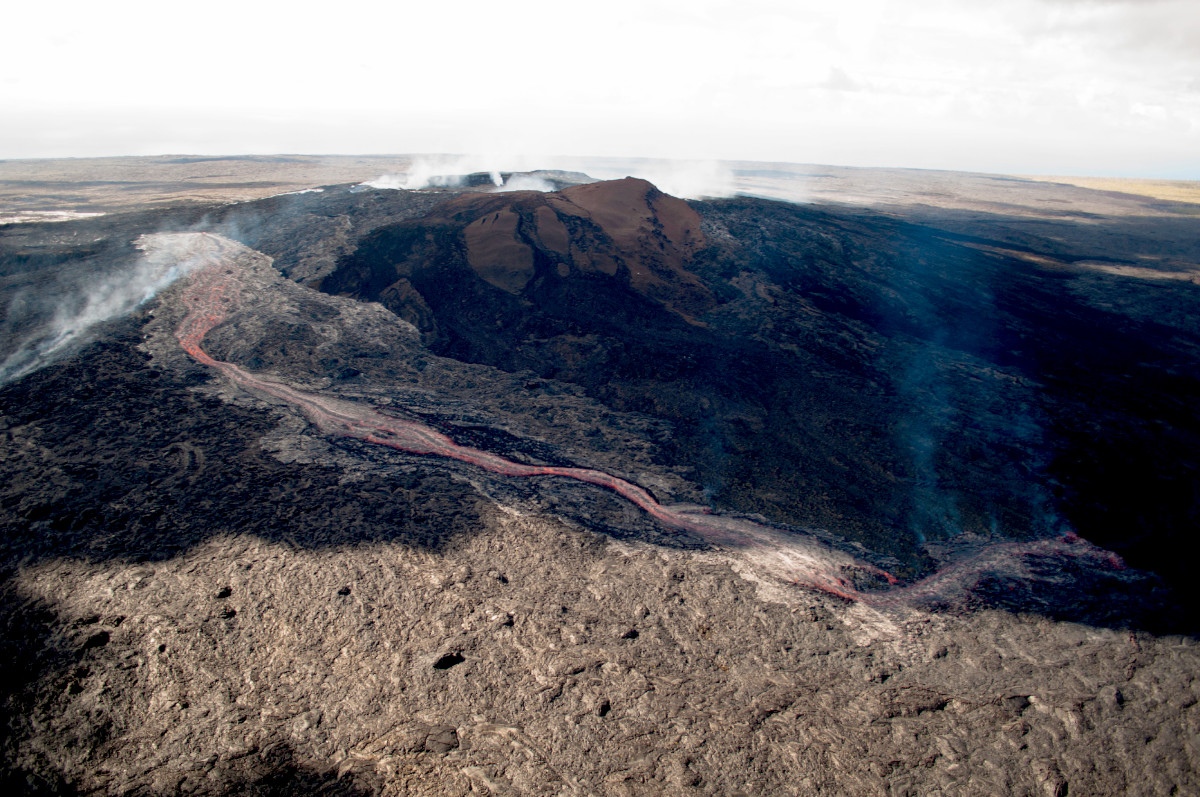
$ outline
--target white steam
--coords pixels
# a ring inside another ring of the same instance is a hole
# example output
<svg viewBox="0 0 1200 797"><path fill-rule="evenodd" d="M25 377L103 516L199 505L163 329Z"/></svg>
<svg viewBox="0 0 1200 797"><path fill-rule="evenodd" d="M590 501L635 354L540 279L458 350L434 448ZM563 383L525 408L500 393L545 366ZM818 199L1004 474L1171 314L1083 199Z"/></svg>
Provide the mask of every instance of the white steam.
<svg viewBox="0 0 1200 797"><path fill-rule="evenodd" d="M400 190L409 188L407 175L403 174L385 174L373 180L364 182L359 185L362 187L368 187L387 190Z"/></svg>
<svg viewBox="0 0 1200 797"><path fill-rule="evenodd" d="M646 179L665 193L684 198L709 198L733 196L738 190L732 168L726 163L710 160L669 160L565 157L553 156L537 159L527 156L477 154L420 156L414 158L408 171L401 174L386 174L361 185L374 188L415 190L432 187L461 187L467 174L489 173L498 190L507 191L523 190L554 191L554 184L535 175L515 174L501 186L500 172L529 172L535 170L559 170L583 172L598 179L618 179L629 175Z"/></svg>
<svg viewBox="0 0 1200 797"><path fill-rule="evenodd" d="M527 191L552 192L556 190L556 186L549 181L539 176L528 174L514 174L495 191L499 192L520 191Z"/></svg>
<svg viewBox="0 0 1200 797"><path fill-rule="evenodd" d="M489 173L494 186L501 186L502 182L498 160L495 156L477 155L431 155L414 157L407 172L400 174L386 174L360 185L380 189L394 189L416 190L433 187L461 187L467 174L484 172Z"/></svg>
<svg viewBox="0 0 1200 797"><path fill-rule="evenodd" d="M599 179L613 179L629 176L645 179L667 194L688 199L714 198L733 196L737 191L734 174L731 168L723 162L709 160L585 159L576 162L582 170Z"/></svg>
<svg viewBox="0 0 1200 797"><path fill-rule="evenodd" d="M90 334L98 324L125 316L152 299L165 287L201 262L199 252L180 252L169 236L142 236L136 244L144 253L125 270L105 275L80 274L70 281L60 281L45 292L54 294L53 304L49 304L49 298L33 297L26 291L14 296L6 309L6 319L23 323L23 334L0 365L0 386L42 368L90 339Z"/></svg>
<svg viewBox="0 0 1200 797"><path fill-rule="evenodd" d="M658 161L636 175L648 180L662 191L677 197L694 199L724 197L732 196L735 192L734 179L730 169L715 161Z"/></svg>

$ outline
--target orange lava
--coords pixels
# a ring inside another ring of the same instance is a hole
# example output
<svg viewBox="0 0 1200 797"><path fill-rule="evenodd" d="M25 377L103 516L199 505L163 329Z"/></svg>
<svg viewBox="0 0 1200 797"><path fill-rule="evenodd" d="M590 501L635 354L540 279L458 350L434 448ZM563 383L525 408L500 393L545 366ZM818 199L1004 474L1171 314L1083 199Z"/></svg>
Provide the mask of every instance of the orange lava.
<svg viewBox="0 0 1200 797"><path fill-rule="evenodd" d="M663 525L691 532L710 542L747 551L761 567L785 580L876 607L898 607L959 592L984 573L1006 573L1018 577L1026 573L1020 561L1031 554L1062 555L1093 559L1110 567L1120 566L1120 559L1071 534L1055 539L994 544L975 555L902 588L893 575L834 550L802 534L782 531L747 519L713 514L709 510L679 509L663 506L642 487L594 469L521 464L488 452L461 445L426 425L384 415L365 405L311 393L251 373L233 364L215 359L201 347L206 334L236 311L242 288L234 256L241 246L218 236L193 233L205 251L191 273L182 299L189 311L175 332L180 344L189 355L251 393L265 394L294 406L327 434L349 437L409 453L449 458L509 477L563 477L609 489L640 508ZM855 572L886 580L893 588L884 592L859 591L848 578Z"/></svg>

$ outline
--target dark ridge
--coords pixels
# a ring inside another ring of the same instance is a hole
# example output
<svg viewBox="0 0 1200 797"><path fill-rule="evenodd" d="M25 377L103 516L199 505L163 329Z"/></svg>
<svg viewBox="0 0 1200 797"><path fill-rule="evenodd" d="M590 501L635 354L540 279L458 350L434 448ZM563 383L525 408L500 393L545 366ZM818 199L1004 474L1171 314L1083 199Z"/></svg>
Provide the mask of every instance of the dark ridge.
<svg viewBox="0 0 1200 797"><path fill-rule="evenodd" d="M1188 397L1200 394L1195 318L1200 316L1200 289L1126 286L1129 307L1153 310L1104 309L1111 287L1087 282L1078 260L1121 262L1130 248L1143 249L1157 225L1166 235L1161 246L1191 251L1176 221L1106 222L1089 242L1072 222L946 212L906 219L859 209L819 208L749 198L690 203L707 224L724 231L685 263L717 303L691 323L671 306L637 289L623 273L587 273L574 253L548 239L535 216L548 199L487 195L457 200L426 216L376 229L322 282L322 290L381 302L416 325L436 354L578 384L613 409L656 415L675 428L664 461L688 462L718 508L760 514L793 525L826 527L901 560L900 573L915 578L931 568L921 541L948 538L961 531L1015 538L1039 537L1073 529L1191 594L1184 559L1162 555L1182 543L1196 524L1200 500L1190 475L1200 463L1200 411ZM512 242L532 253L528 281L506 291L471 265L465 229L513 213ZM568 240L588 240L588 251L603 251L603 229L561 215Z"/></svg>

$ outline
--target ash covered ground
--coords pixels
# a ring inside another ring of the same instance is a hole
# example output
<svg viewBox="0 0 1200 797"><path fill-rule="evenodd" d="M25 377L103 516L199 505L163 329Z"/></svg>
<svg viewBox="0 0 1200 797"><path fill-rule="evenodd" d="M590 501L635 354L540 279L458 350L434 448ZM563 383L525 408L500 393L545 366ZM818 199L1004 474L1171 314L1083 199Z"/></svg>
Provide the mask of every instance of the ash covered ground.
<svg viewBox="0 0 1200 797"><path fill-rule="evenodd" d="M490 178L418 191L286 182L292 193L233 204L195 201L146 210L138 180L135 201L98 208L94 180L74 205L63 195L13 208L107 215L0 226L5 304L1 398L6 780L34 792L231 793L1160 793L1196 791L1196 613L1188 542L1196 520L1197 247L1195 204L981 176L859 173L851 203L797 204L748 197L683 202L638 179L599 182L556 171L524 178L546 191L489 192ZM740 179L762 196L785 193L796 169L744 169ZM261 193L272 164L257 158L246 185Z"/></svg>

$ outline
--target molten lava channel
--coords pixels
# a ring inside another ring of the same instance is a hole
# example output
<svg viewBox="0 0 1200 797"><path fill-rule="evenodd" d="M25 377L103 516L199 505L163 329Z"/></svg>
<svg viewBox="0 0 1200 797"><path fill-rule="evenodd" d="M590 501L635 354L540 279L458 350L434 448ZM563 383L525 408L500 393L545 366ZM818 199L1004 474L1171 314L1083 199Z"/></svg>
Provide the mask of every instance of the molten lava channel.
<svg viewBox="0 0 1200 797"><path fill-rule="evenodd" d="M424 424L383 415L366 405L307 392L251 373L234 364L215 359L201 347L207 334L237 311L242 285L238 255L246 251L241 245L220 236L204 233L162 234L188 237L180 242L194 262L189 271L182 298L188 312L175 332L180 345L193 359L221 373L229 381L250 392L267 395L296 407L326 434L357 439L409 453L454 459L505 477L563 477L610 489L666 526L690 532L711 543L744 551L759 567L784 580L880 608L906 605L922 600L945 597L978 579L981 573L1005 572L1018 578L1026 573L1020 560L1031 555L1064 555L1119 560L1072 535L1029 543L1013 542L993 545L974 556L902 588L891 574L844 554L803 533L783 531L742 518L719 515L706 510L680 509L662 505L642 487L594 469L521 464L485 451L461 445ZM855 573L893 585L885 592L860 591L850 580Z"/></svg>

